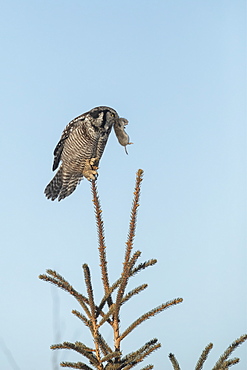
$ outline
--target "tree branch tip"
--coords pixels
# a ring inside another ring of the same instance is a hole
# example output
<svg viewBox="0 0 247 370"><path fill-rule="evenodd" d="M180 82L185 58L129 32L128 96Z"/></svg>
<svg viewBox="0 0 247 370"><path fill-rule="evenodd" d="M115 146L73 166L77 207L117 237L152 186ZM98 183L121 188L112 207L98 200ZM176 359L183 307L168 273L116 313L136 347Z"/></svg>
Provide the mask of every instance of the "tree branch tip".
<svg viewBox="0 0 247 370"><path fill-rule="evenodd" d="M53 344L55 345L51 345L50 348L50 349L54 350L59 349L63 348L62 347L61 348L62 344Z"/></svg>
<svg viewBox="0 0 247 370"><path fill-rule="evenodd" d="M52 276L56 275L58 273L56 271L51 269L47 269L46 272L48 274Z"/></svg>
<svg viewBox="0 0 247 370"><path fill-rule="evenodd" d="M243 341L247 340L247 334L242 334L244 335L240 336L239 340Z"/></svg>
<svg viewBox="0 0 247 370"><path fill-rule="evenodd" d="M135 255L139 257L141 255L141 251L138 250L134 252L133 255L134 256Z"/></svg>
<svg viewBox="0 0 247 370"><path fill-rule="evenodd" d="M138 169L137 174L137 175L141 177L142 175L143 177L144 171L145 170L140 169Z"/></svg>

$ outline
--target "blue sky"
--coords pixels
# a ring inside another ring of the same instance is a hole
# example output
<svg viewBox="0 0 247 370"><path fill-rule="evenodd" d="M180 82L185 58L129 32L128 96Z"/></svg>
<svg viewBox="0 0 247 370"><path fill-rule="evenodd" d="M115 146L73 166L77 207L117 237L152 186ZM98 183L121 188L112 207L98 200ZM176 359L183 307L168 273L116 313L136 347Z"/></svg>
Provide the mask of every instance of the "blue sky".
<svg viewBox="0 0 247 370"><path fill-rule="evenodd" d="M81 266L85 261L91 268L97 298L101 297L97 249L97 238L89 184L85 179L70 197L59 203L48 201L43 194L44 188L53 176L51 169L54 149L66 124L76 116L98 105L107 105L116 109L121 116L129 120L128 133L132 142L128 157L112 133L101 161L98 184L104 218L111 280L116 279L121 269L136 171L139 167L145 171L141 197L135 248L142 251L142 261L157 257L158 264L136 277L131 288L146 281L150 287L123 308L122 328L149 309L176 297L184 297L184 302L147 322L125 339L122 350L128 351L157 336L163 347L145 361L161 369L172 369L167 355L174 352L183 368L193 368L202 350L210 341L215 344L205 368L210 369L215 361L231 342L247 331L246 224L246 14L246 4L244 0L108 1L18 1L10 0L1 4L0 21L1 43L1 174L1 245L0 274L1 285L0 326L0 367L6 370L55 369L59 361L79 361L81 357L67 351L56 352L56 358L48 346L59 341L88 341L86 330L70 312L78 307L73 298L37 278L48 268L56 269L80 291L85 292ZM242 359L235 369L247 369L246 343L233 354Z"/></svg>

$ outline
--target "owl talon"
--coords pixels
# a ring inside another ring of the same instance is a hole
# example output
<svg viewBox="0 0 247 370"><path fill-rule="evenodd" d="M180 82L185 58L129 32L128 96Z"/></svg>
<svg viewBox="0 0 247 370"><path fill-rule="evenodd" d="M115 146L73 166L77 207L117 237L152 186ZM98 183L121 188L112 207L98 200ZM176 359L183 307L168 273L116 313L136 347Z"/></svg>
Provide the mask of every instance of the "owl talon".
<svg viewBox="0 0 247 370"><path fill-rule="evenodd" d="M99 158L95 157L97 158L91 158L90 160L86 160L86 164L87 162L92 166L97 166L99 161Z"/></svg>
<svg viewBox="0 0 247 370"><path fill-rule="evenodd" d="M91 158L86 160L83 172L83 176L89 181L93 181L97 179L98 175L97 170L98 169L97 165L99 161L99 159L97 158Z"/></svg>

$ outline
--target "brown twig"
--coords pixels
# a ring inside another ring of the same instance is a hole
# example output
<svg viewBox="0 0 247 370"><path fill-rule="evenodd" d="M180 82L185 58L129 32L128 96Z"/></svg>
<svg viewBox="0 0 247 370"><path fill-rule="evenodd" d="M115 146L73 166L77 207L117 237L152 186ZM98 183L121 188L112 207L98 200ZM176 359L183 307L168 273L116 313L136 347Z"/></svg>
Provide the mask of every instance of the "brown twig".
<svg viewBox="0 0 247 370"><path fill-rule="evenodd" d="M183 300L182 298L178 298L171 301L166 302L166 303L159 306L153 309L146 313L141 316L136 320L123 332L119 338L119 342L120 341L126 337L131 331L143 322L151 317L156 315L157 313L161 312L170 307L182 302Z"/></svg>
<svg viewBox="0 0 247 370"><path fill-rule="evenodd" d="M216 363L212 370L218 370L224 367L224 364L234 350L241 344L245 341L247 340L247 334L246 334L244 335L243 335L232 343L226 350L219 359ZM231 361L230 359L229 361ZM230 366L229 364L228 366Z"/></svg>
<svg viewBox="0 0 247 370"><path fill-rule="evenodd" d="M173 369L176 370L180 370L180 367L178 362L174 354L170 353L169 356L169 358L173 366Z"/></svg>
<svg viewBox="0 0 247 370"><path fill-rule="evenodd" d="M101 276L105 293L106 294L108 294L109 290L109 280L107 266L106 253L106 249L104 231L104 225L102 217L102 212L98 195L96 181L92 181L91 184L91 190L93 197L93 201L95 212L96 221L98 236L98 242L99 248L98 246L100 260L101 274ZM111 295L107 300L109 307L111 306L112 302Z"/></svg>
<svg viewBox="0 0 247 370"><path fill-rule="evenodd" d="M91 277L89 268L87 264L83 264L84 275L85 277L85 282L87 289L89 303L91 311L91 319L93 331L93 337L95 345L96 358L97 358L99 365L98 364L98 369L103 369L103 367L101 363L101 358L100 349L98 341L98 328L96 316L96 309L94 300L93 291L91 280Z"/></svg>
<svg viewBox="0 0 247 370"><path fill-rule="evenodd" d="M125 258L123 266L123 270L121 276L121 282L117 293L116 302L116 306L113 318L114 336L114 340L115 350L120 350L119 322L119 312L123 297L127 284L128 280L130 276L130 264L129 266L130 257L133 246L133 244L135 233L137 217L137 210L139 205L140 191L140 187L142 180L143 174L143 170L139 169L136 175L136 183L134 193L134 197L132 205L131 215L129 227L129 231L127 240L126 245Z"/></svg>
<svg viewBox="0 0 247 370"><path fill-rule="evenodd" d="M205 348L202 353L196 365L195 370L201 370L203 367L203 365L207 358L210 351L213 347L213 344L211 343L209 343Z"/></svg>

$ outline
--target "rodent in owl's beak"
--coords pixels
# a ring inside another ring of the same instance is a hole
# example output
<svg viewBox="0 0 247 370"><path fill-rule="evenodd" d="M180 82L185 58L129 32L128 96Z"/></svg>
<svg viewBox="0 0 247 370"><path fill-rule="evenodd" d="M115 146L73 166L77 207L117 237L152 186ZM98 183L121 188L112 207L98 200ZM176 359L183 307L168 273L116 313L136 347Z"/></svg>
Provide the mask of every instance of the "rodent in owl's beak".
<svg viewBox="0 0 247 370"><path fill-rule="evenodd" d="M130 141L128 134L124 131L126 125L128 125L128 120L124 118L119 118L115 124L114 125L114 130L117 138L120 144L121 145L125 147L125 151L127 155L128 153L126 147L128 145L134 144Z"/></svg>

